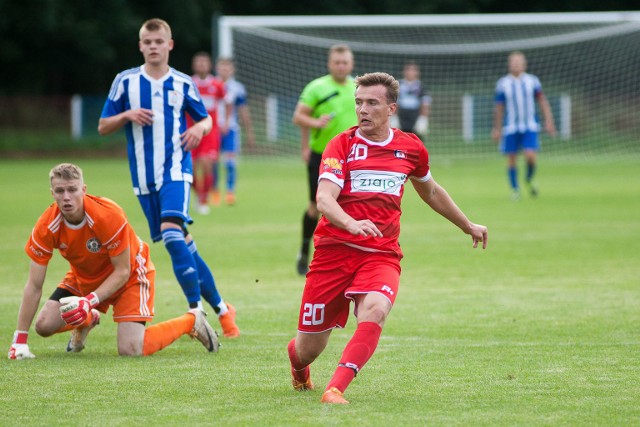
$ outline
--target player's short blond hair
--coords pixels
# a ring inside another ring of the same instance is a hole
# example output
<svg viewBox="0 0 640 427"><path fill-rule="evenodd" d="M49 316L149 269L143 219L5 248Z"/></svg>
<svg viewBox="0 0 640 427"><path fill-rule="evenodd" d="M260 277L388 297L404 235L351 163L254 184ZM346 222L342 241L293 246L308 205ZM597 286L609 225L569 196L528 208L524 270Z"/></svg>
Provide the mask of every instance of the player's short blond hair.
<svg viewBox="0 0 640 427"><path fill-rule="evenodd" d="M51 169L49 173L49 179L51 185L53 179L70 180L79 180L83 183L83 173L82 169L78 166L74 164L68 163L61 163Z"/></svg>
<svg viewBox="0 0 640 427"><path fill-rule="evenodd" d="M388 103L396 103L399 92L399 82L390 74L382 72L374 72L355 77L356 88L361 87L369 87L379 85L385 86L387 92L386 97Z"/></svg>
<svg viewBox="0 0 640 427"><path fill-rule="evenodd" d="M167 34L170 40L172 37L172 33L169 24L165 21L159 18L153 18L144 22L141 27L139 31L139 38L142 39L142 34L144 30L149 31L153 31L164 30Z"/></svg>

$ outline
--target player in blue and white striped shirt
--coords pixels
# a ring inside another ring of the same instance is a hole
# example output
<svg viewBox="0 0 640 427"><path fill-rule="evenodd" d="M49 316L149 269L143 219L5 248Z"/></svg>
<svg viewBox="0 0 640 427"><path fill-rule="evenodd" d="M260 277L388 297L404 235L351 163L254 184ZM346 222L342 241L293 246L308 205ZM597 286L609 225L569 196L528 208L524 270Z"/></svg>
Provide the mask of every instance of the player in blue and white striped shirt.
<svg viewBox="0 0 640 427"><path fill-rule="evenodd" d="M492 133L493 139L500 142L500 151L508 157L508 175L514 199L519 199L519 187L517 173L517 154L523 150L527 164L526 180L532 196L536 196L538 191L532 182L536 167L537 153L540 147L538 137L540 126L536 109L536 101L539 105L544 118L544 130L554 137L556 131L552 114L548 101L542 90L540 80L534 75L525 72L527 63L523 53L517 51L510 54L508 60L509 74L499 79L496 86L495 97L494 119Z"/></svg>
<svg viewBox="0 0 640 427"><path fill-rule="evenodd" d="M250 147L255 147L255 138L248 103L246 90L243 84L235 80L235 68L234 61L230 58L221 57L217 59L216 66L217 77L225 83L225 103L221 104L218 110L218 119L221 124L226 118L226 109L232 105L232 110L226 133L221 133L221 154L226 170L226 203L232 206L235 202L235 189L237 178L237 159L240 152L240 124L245 132L246 143ZM219 179L220 175L218 162L216 161L213 168L214 177L213 194L214 203L218 202L220 197L219 188Z"/></svg>
<svg viewBox="0 0 640 427"><path fill-rule="evenodd" d="M235 322L235 311L232 306L224 302L217 291L210 269L198 253L195 243L185 225L194 222L188 214L190 189L193 178L191 151L211 129L212 121L191 78L168 65L169 54L173 47L170 27L164 20L152 19L145 22L140 30L139 48L145 59L144 65L124 71L116 76L103 109L98 128L100 135L110 134L124 127L128 142L128 154L133 187L148 221L153 241L163 241L171 257L174 271L191 308L202 308L201 295L210 303L218 315L225 337L235 337L240 334ZM189 114L196 123L187 129L185 113Z"/></svg>

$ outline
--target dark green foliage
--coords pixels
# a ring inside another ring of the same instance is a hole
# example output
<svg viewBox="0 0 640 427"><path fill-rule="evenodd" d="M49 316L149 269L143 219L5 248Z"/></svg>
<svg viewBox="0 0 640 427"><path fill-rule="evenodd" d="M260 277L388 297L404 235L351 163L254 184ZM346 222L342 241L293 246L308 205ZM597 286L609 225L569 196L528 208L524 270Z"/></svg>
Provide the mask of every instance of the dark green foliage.
<svg viewBox="0 0 640 427"><path fill-rule="evenodd" d="M154 17L166 19L172 27L177 46L172 53L171 64L181 70L189 70L191 56L195 51L212 49L212 18L215 13L226 15L261 15L428 14L459 13L550 12L619 10L638 9L637 2L630 0L614 0L604 3L593 0L576 0L560 2L547 0L516 2L504 0L446 0L407 2L384 0L374 2L359 0L346 0L339 2L296 3L255 0L240 2L193 0L186 1L158 0L129 1L35 0L24 1L0 0L0 56L2 63L0 70L0 95L23 94L96 94L106 92L115 74L121 70L141 64L142 59L137 47L138 29L144 20Z"/></svg>

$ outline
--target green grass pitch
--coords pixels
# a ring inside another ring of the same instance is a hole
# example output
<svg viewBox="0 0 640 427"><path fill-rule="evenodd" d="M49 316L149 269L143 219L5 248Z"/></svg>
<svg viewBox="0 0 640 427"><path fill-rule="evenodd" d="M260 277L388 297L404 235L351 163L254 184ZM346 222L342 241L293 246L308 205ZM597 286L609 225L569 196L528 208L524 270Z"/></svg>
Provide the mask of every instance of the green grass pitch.
<svg viewBox="0 0 640 427"><path fill-rule="evenodd" d="M490 227L489 249L473 250L469 238L422 203L409 185L405 190L401 243L405 253L399 297L386 325L377 352L345 393L352 404L342 408L320 405L319 398L355 325L352 317L346 330L336 330L326 351L311 368L318 391L297 394L290 386L286 345L295 332L299 302L304 281L294 273L301 217L307 200L304 169L298 160L241 160L237 204L233 207L221 206L205 217L192 213L196 221L191 230L204 257L209 261L223 296L237 307L242 336L236 340L224 340L219 354L208 354L198 342L185 337L149 358L118 358L114 324L108 314L90 336L84 353L65 354L68 333L44 339L31 330L29 344L38 359L19 362L0 358L0 425L157 425L329 425L352 426L381 425L506 425L640 425L640 183L637 160L603 159L564 161L542 157L538 175L540 198L510 202L502 158L478 161L432 161L433 174L471 219ZM55 163L72 160L84 168L89 193L111 197L124 207L139 235L149 241L146 223L131 189L126 159L53 159L0 161L0 345L9 348L29 262L22 249L36 219L51 202L46 174ZM161 244L154 244L151 253L157 268L156 322L177 316L186 311L186 302L174 278L167 253ZM49 268L44 294L47 298L67 268L57 253Z"/></svg>

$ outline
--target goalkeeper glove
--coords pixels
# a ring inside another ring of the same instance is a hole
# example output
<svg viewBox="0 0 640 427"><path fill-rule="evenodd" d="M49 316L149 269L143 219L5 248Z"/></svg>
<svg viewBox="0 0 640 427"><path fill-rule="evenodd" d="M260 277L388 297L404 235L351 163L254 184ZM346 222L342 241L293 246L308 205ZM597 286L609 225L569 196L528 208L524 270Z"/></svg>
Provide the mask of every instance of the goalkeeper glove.
<svg viewBox="0 0 640 427"><path fill-rule="evenodd" d="M8 353L8 358L11 360L16 360L31 359L37 357L32 353L31 353L27 344L28 332L22 331L15 331L14 334L13 341Z"/></svg>
<svg viewBox="0 0 640 427"><path fill-rule="evenodd" d="M414 126L414 129L416 133L422 135L426 135L428 132L428 128L429 122L427 117L422 115L420 116L419 116Z"/></svg>
<svg viewBox="0 0 640 427"><path fill-rule="evenodd" d="M76 297L76 296L61 298L60 301L61 304L60 309L62 319L69 325L76 326L80 325L85 322L91 310L99 304L99 299L96 293L94 291L85 297Z"/></svg>

